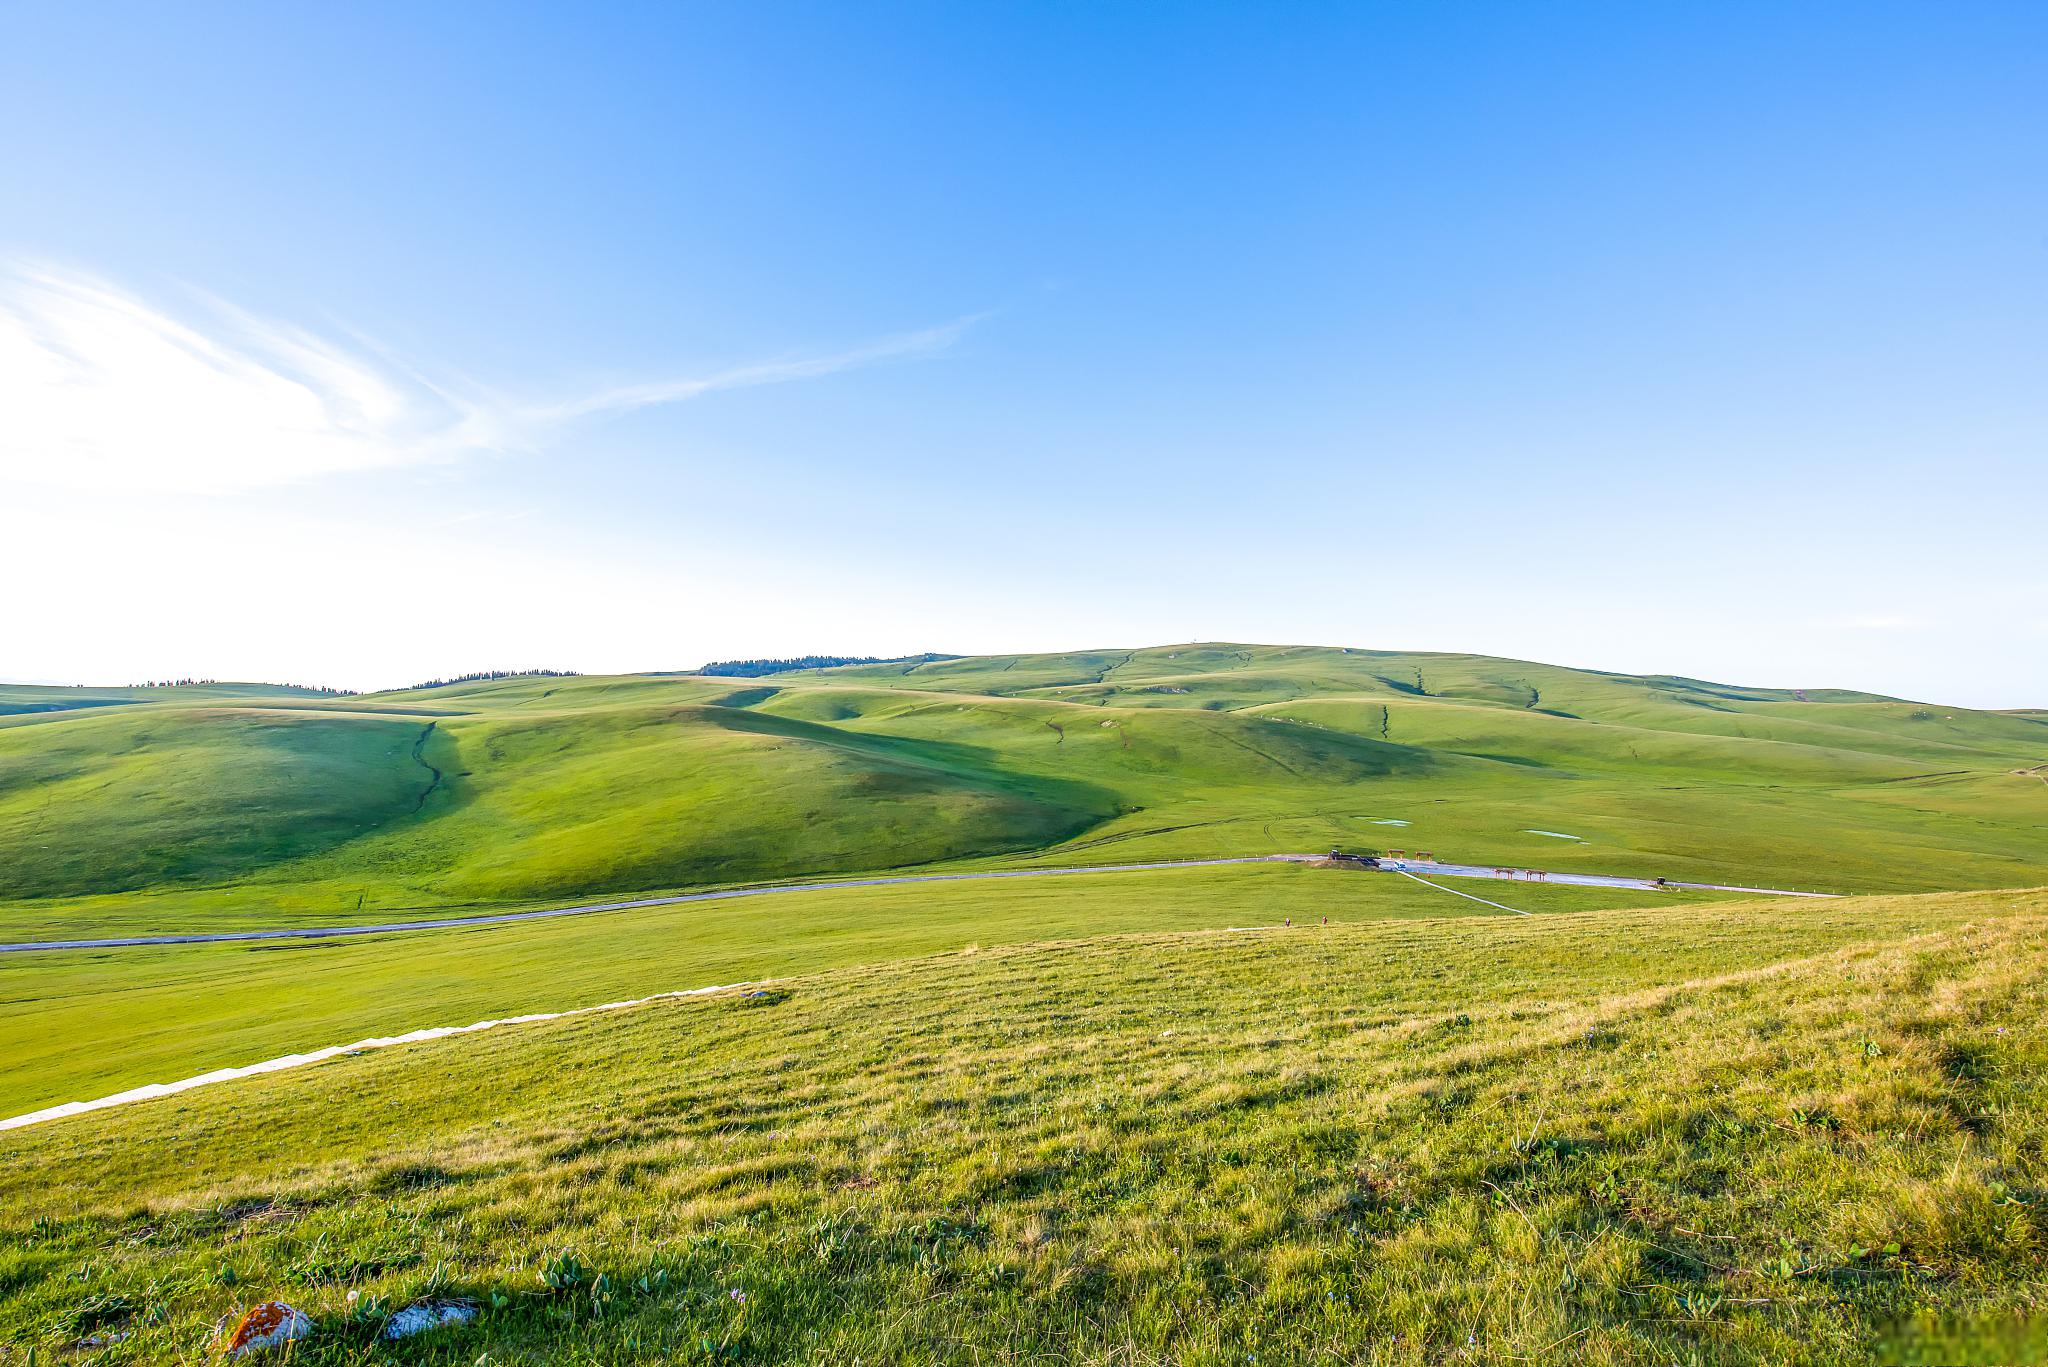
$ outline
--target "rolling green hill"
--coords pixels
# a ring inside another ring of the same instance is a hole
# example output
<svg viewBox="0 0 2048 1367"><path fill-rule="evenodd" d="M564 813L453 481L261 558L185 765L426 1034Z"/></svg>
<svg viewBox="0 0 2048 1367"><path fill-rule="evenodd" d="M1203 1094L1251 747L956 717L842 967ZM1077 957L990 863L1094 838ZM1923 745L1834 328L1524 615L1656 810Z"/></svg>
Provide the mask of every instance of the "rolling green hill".
<svg viewBox="0 0 2048 1367"><path fill-rule="evenodd" d="M0 931L40 935L64 926L173 928L354 918L361 910L499 904L899 868L1134 860L1355 846L1420 848L1472 861L1849 891L2026 885L2048 881L2048 783L2021 771L2048 762L2048 721L1835 691L1746 688L1668 677L1631 677L1474 656L1207 644L1143 650L905 662L780 673L758 680L680 676L506 678L357 698L234 685L135 690L5 689L0 714Z"/></svg>
<svg viewBox="0 0 2048 1367"><path fill-rule="evenodd" d="M0 683L0 717L71 710L75 708L126 705L165 701L238 703L242 702L333 698L340 695L332 690L265 684L207 683L180 685L142 685L100 688L10 684Z"/></svg>
<svg viewBox="0 0 2048 1367"><path fill-rule="evenodd" d="M424 790L423 769L414 752L423 728L396 718L232 708L181 702L162 706L97 706L51 715L40 724L0 730L0 841L9 893L26 898L89 890L124 890L183 880L212 880L300 858L361 837L414 811Z"/></svg>

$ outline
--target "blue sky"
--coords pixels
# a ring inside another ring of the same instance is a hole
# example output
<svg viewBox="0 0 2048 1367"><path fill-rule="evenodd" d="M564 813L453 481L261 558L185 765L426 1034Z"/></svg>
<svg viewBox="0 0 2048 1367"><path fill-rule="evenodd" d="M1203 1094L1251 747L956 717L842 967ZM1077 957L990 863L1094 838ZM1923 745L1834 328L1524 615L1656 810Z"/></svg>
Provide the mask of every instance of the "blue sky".
<svg viewBox="0 0 2048 1367"><path fill-rule="evenodd" d="M170 675L283 678L370 687L478 668L674 669L729 655L1034 650L1222 639L1463 650L1789 686L1852 686L1994 707L2048 704L2048 10L2038 5L358 5L0 6L0 578L10 585L0 678L104 682Z"/></svg>

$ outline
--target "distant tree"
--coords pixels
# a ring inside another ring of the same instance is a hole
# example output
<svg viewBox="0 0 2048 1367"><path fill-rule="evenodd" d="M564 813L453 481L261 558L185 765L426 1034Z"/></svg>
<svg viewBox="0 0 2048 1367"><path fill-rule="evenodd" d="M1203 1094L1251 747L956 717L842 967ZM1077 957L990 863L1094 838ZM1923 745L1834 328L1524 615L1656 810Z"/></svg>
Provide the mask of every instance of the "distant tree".
<svg viewBox="0 0 2048 1367"><path fill-rule="evenodd" d="M182 678L144 681L126 686L138 689L166 689L173 688L218 686L220 681L213 679ZM300 692L332 696L357 696L357 691L327 686L284 683L275 686Z"/></svg>
<svg viewBox="0 0 2048 1367"><path fill-rule="evenodd" d="M415 691L449 686L465 683L529 677L579 677L580 671L540 669L506 671L481 671L444 678L437 678L413 685L411 689Z"/></svg>
<svg viewBox="0 0 2048 1367"><path fill-rule="evenodd" d="M899 657L853 657L822 655L808 655L797 657L712 662L701 667L693 673L707 676L752 678L797 670L831 668L851 665L910 664L956 659L961 656L933 653Z"/></svg>

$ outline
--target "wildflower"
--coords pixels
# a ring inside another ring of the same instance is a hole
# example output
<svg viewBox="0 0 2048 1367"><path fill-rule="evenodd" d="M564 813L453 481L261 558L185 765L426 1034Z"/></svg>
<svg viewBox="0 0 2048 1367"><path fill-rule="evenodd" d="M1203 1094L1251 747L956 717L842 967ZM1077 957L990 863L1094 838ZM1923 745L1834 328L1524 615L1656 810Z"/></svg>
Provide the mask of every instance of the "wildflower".
<svg viewBox="0 0 2048 1367"><path fill-rule="evenodd" d="M744 1303L746 1300L746 1295L743 1289L735 1287L730 1289L728 1293L730 1299L736 1303Z"/></svg>

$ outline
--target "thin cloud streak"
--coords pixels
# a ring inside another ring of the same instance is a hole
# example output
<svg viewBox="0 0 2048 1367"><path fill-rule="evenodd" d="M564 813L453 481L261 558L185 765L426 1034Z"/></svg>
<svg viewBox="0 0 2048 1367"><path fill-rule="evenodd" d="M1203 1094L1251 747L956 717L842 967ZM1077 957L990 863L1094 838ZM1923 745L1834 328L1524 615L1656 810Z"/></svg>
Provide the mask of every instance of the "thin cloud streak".
<svg viewBox="0 0 2048 1367"><path fill-rule="evenodd" d="M450 462L474 455L540 447L554 427L602 415L694 400L712 392L811 379L876 364L934 356L952 347L980 315L830 353L751 364L712 374L623 386L553 404L511 400L471 385L436 382L361 337L349 348L302 329L257 318L221 300L204 300L203 318L181 319L104 281L79 273L19 263L0 269L0 480L107 491L214 492L295 484L345 473Z"/></svg>
<svg viewBox="0 0 2048 1367"><path fill-rule="evenodd" d="M677 379L616 388L558 405L521 410L521 415L537 421L558 422L601 413L620 412L695 399L707 393L815 378L886 362L930 357L950 349L968 330L987 315L975 314L927 329L881 338L865 345L834 354L793 358L739 367L702 378Z"/></svg>

